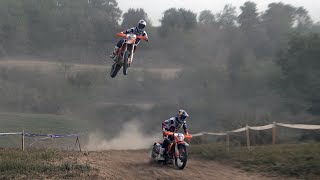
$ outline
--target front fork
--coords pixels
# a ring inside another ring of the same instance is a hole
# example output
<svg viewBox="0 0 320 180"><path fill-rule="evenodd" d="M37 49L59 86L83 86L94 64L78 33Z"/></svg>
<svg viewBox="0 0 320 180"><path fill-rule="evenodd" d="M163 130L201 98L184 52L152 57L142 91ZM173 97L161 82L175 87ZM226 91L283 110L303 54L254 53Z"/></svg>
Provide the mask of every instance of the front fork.
<svg viewBox="0 0 320 180"><path fill-rule="evenodd" d="M179 157L180 153L179 155L178 143L175 143L175 157L178 158L179 158Z"/></svg>
<svg viewBox="0 0 320 180"><path fill-rule="evenodd" d="M135 46L133 43L132 46L129 60L128 61L129 67L133 61L133 58Z"/></svg>

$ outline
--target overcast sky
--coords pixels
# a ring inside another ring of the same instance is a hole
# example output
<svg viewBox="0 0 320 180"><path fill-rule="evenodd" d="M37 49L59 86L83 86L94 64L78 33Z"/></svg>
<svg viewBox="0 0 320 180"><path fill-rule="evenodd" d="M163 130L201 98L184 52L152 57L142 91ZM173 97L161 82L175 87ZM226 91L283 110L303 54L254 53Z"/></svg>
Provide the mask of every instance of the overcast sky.
<svg viewBox="0 0 320 180"><path fill-rule="evenodd" d="M179 8L184 8L189 9L197 13L198 13L205 9L210 10L214 13L220 12L223 8L225 4L231 4L237 7L237 12L240 12L239 7L249 0L117 0L119 6L122 11L126 11L130 8L143 8L151 19L154 25L160 25L159 19L161 19L165 10L172 7ZM314 21L316 22L320 21L320 0L282 0L282 2L296 6L302 6L309 11L309 13ZM250 0L258 4L257 5L259 11L264 11L271 2L280 2L276 0Z"/></svg>

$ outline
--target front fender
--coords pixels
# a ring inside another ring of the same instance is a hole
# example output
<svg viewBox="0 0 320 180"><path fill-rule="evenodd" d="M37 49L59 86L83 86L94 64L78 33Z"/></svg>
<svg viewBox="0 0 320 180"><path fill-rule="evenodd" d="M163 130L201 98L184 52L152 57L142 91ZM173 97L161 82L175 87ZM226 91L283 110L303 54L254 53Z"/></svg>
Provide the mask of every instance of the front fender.
<svg viewBox="0 0 320 180"><path fill-rule="evenodd" d="M187 142L183 141L184 142L179 142L176 144L182 145L189 146L189 144Z"/></svg>

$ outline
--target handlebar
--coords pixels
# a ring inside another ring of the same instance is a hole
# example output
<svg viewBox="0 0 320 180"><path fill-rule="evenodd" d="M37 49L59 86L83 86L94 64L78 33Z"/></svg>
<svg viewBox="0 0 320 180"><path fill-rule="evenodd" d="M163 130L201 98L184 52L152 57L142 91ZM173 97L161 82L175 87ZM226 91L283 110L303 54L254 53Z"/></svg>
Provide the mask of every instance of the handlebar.
<svg viewBox="0 0 320 180"><path fill-rule="evenodd" d="M185 137L186 138L190 140L191 138L192 140L192 135L188 134L186 134Z"/></svg>
<svg viewBox="0 0 320 180"><path fill-rule="evenodd" d="M137 36L137 38L147 41L149 40L145 37L147 36Z"/></svg>
<svg viewBox="0 0 320 180"><path fill-rule="evenodd" d="M125 37L127 35L123 33L117 33L116 35L119 37Z"/></svg>
<svg viewBox="0 0 320 180"><path fill-rule="evenodd" d="M163 133L167 136L170 135L174 135L174 133L169 131L167 131ZM192 139L192 135L188 134L185 134L185 138L190 139Z"/></svg>
<svg viewBox="0 0 320 180"><path fill-rule="evenodd" d="M125 37L126 35L127 34L121 32L116 34L118 37ZM147 41L148 41L148 38L145 36L137 36L137 38Z"/></svg>

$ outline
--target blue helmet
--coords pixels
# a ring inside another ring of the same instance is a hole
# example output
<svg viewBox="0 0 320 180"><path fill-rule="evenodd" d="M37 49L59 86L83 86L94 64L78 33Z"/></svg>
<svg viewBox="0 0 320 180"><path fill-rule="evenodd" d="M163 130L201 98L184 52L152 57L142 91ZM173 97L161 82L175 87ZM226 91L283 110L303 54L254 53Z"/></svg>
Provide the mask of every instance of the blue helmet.
<svg viewBox="0 0 320 180"><path fill-rule="evenodd" d="M181 109L178 111L177 118L180 123L181 123L188 117L190 116L188 114L185 110Z"/></svg>

